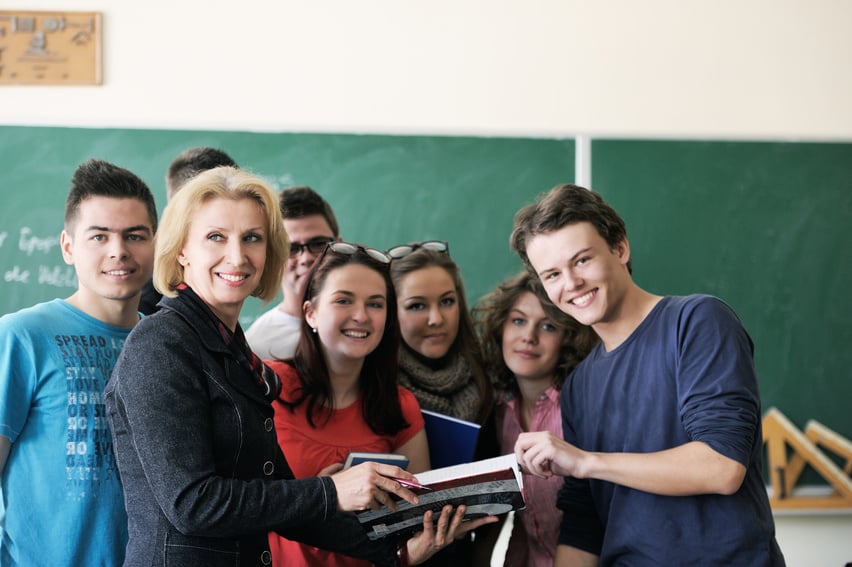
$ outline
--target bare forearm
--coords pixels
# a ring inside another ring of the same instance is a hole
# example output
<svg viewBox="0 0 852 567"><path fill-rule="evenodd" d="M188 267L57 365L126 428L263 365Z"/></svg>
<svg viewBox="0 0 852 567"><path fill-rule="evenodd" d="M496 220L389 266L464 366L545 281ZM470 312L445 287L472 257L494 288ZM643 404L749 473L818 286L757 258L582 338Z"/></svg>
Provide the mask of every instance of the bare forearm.
<svg viewBox="0 0 852 567"><path fill-rule="evenodd" d="M409 465L407 470L415 474L421 472L431 469L429 457L428 443L425 430L421 430L405 444L399 447L396 451L405 455L409 458Z"/></svg>
<svg viewBox="0 0 852 567"><path fill-rule="evenodd" d="M718 453L702 442L691 442L669 450L646 454L632 453L586 453L577 466L577 476L581 478L592 478L606 481L655 494L671 496L680 496L702 494L731 494L738 490L745 475L745 466Z"/></svg>

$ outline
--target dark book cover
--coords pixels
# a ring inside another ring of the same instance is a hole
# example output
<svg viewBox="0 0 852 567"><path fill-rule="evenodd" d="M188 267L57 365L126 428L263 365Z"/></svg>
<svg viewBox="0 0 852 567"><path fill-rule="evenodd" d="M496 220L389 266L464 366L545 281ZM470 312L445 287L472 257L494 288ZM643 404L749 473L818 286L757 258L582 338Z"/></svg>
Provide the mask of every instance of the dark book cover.
<svg viewBox="0 0 852 567"><path fill-rule="evenodd" d="M427 410L422 410L429 447L431 468L436 469L473 461L480 429L478 424L445 415Z"/></svg>
<svg viewBox="0 0 852 567"><path fill-rule="evenodd" d="M343 468L348 468L351 466L355 466L364 462L375 462L397 466L406 470L410 460L405 455L394 453L366 452L350 452L347 456Z"/></svg>

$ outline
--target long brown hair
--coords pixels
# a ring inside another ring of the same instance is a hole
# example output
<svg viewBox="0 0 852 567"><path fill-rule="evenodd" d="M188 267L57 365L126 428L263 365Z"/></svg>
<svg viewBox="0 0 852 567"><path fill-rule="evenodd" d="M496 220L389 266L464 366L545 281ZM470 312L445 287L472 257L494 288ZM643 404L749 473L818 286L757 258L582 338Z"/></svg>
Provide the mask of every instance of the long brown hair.
<svg viewBox="0 0 852 567"><path fill-rule="evenodd" d="M395 258L391 263L391 277L395 286L399 287L403 278L416 271L429 267L440 267L449 274L454 284L459 305L459 327L456 339L451 347L450 352L457 351L466 361L479 392L480 403L477 409L477 421L480 423L486 419L494 402L494 393L484 368L481 349L470 312L467 304L465 291L459 268L447 252L441 252L426 248L418 248L402 258Z"/></svg>
<svg viewBox="0 0 852 567"><path fill-rule="evenodd" d="M536 276L524 271L504 281L494 290L482 298L477 304L473 312L481 339L486 367L497 389L518 394L518 387L514 375L505 362L502 350L503 329L512 308L519 296L525 292L532 292L541 304L550 322L564 332L555 374L555 386L559 389L567 376L598 342L598 337L590 327L582 325L572 318L555 307L546 297Z"/></svg>
<svg viewBox="0 0 852 567"><path fill-rule="evenodd" d="M304 301L316 301L323 289L330 273L346 265L362 265L380 274L386 286L386 305L387 313L383 335L379 344L364 360L359 379L362 415L369 427L376 433L382 435L394 435L410 425L404 419L397 389L399 338L396 295L388 272L388 266L377 261L360 248L352 254L336 253L327 248L311 269L305 291ZM330 419L333 402L329 372L321 348L319 335L313 332L303 313L300 337L292 362L301 383L297 398L289 401L278 398L286 407L294 408L302 403L307 403L307 417L310 427L316 427L315 419L323 417Z"/></svg>

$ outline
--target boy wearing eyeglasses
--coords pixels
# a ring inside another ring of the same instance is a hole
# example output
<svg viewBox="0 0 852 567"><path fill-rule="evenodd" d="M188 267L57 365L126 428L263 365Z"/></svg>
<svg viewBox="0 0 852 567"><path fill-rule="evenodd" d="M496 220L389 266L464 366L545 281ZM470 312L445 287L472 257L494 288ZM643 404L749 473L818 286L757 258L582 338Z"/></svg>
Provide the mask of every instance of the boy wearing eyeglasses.
<svg viewBox="0 0 852 567"><path fill-rule="evenodd" d="M278 199L286 233L290 241L290 254L281 283L283 302L261 315L247 330L245 334L250 347L262 359L268 360L293 358L300 334L303 297L308 274L316 260L329 242L340 241L338 222L331 207L326 200L310 187L300 186L283 189Z"/></svg>

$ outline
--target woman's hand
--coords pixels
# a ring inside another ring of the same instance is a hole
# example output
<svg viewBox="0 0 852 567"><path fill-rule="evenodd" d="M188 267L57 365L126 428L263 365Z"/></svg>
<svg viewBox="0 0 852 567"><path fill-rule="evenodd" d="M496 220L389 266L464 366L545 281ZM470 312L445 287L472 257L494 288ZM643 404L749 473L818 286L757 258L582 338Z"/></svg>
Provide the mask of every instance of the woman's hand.
<svg viewBox="0 0 852 567"><path fill-rule="evenodd" d="M467 533L483 525L497 522L499 518L495 516L488 516L469 521L463 522L466 507L462 505L456 508L454 513L452 505L445 505L437 521L433 523L433 511L427 511L423 518L423 531L418 533L407 541L408 559L411 565L422 563L455 540L460 538Z"/></svg>
<svg viewBox="0 0 852 567"><path fill-rule="evenodd" d="M417 504L419 500L415 494L392 479L399 478L416 482L414 475L396 466L372 462L366 462L359 465L345 469L331 476L337 491L338 507L341 511L354 512L370 509L377 509L383 506L388 506L392 511L397 509L392 495L395 495L412 504Z"/></svg>

